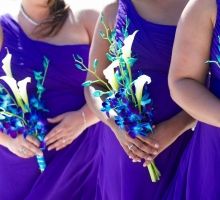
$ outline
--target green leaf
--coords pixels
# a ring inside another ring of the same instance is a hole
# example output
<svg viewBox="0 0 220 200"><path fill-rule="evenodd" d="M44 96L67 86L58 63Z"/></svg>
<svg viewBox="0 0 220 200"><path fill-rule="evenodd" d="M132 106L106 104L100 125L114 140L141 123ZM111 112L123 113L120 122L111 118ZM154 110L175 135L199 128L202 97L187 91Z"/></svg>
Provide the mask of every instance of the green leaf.
<svg viewBox="0 0 220 200"><path fill-rule="evenodd" d="M127 16L126 18L126 28L128 28L130 24L130 20Z"/></svg>
<svg viewBox="0 0 220 200"><path fill-rule="evenodd" d="M82 62L83 62L83 58L79 55L77 53L77 58Z"/></svg>
<svg viewBox="0 0 220 200"><path fill-rule="evenodd" d="M82 86L84 87L88 87L94 82L91 81L87 81L83 83Z"/></svg>
<svg viewBox="0 0 220 200"><path fill-rule="evenodd" d="M96 72L98 65L99 64L97 59L96 58L93 62L93 67L95 71Z"/></svg>
<svg viewBox="0 0 220 200"><path fill-rule="evenodd" d="M0 94L5 94L5 90L3 86L1 84L0 86Z"/></svg>
<svg viewBox="0 0 220 200"><path fill-rule="evenodd" d="M81 64L76 63L75 65L76 67L77 68L82 71L87 71L87 70L83 68Z"/></svg>
<svg viewBox="0 0 220 200"><path fill-rule="evenodd" d="M115 56L114 58L111 54L107 53L106 52L106 56L109 61L112 62L115 60Z"/></svg>
<svg viewBox="0 0 220 200"><path fill-rule="evenodd" d="M220 55L217 55L217 59L219 64L220 64Z"/></svg>
<svg viewBox="0 0 220 200"><path fill-rule="evenodd" d="M102 91L98 90L97 89L94 93L93 91L93 96L96 97L101 97L104 93Z"/></svg>
<svg viewBox="0 0 220 200"><path fill-rule="evenodd" d="M118 49L121 49L123 47L123 43L120 41L117 42Z"/></svg>
<svg viewBox="0 0 220 200"><path fill-rule="evenodd" d="M127 60L128 64L130 64L131 66L135 65L133 64L138 60L135 58L130 58Z"/></svg>
<svg viewBox="0 0 220 200"><path fill-rule="evenodd" d="M114 93L111 91L104 93L107 94L109 97L113 95Z"/></svg>
<svg viewBox="0 0 220 200"><path fill-rule="evenodd" d="M102 38L104 39L106 36L104 32L102 31L100 31L99 34L101 37Z"/></svg>
<svg viewBox="0 0 220 200"><path fill-rule="evenodd" d="M48 68L49 64L49 60L45 55L44 58L43 63L44 69Z"/></svg>
<svg viewBox="0 0 220 200"><path fill-rule="evenodd" d="M34 77L36 81L39 81L43 79L42 72L40 72L34 71Z"/></svg>
<svg viewBox="0 0 220 200"><path fill-rule="evenodd" d="M74 60L74 61L78 61L77 60L74 54L72 55Z"/></svg>
<svg viewBox="0 0 220 200"><path fill-rule="evenodd" d="M124 67L125 66L125 62L122 56L121 55L119 59L120 65Z"/></svg>
<svg viewBox="0 0 220 200"><path fill-rule="evenodd" d="M45 90L45 89L42 84L38 83L36 87L37 87L37 92L38 94L42 94Z"/></svg>
<svg viewBox="0 0 220 200"><path fill-rule="evenodd" d="M142 98L141 103L142 106L145 106L151 103L152 101L149 96L149 94L145 94Z"/></svg>
<svg viewBox="0 0 220 200"><path fill-rule="evenodd" d="M110 38L113 43L116 39L116 29L114 28L111 32Z"/></svg>

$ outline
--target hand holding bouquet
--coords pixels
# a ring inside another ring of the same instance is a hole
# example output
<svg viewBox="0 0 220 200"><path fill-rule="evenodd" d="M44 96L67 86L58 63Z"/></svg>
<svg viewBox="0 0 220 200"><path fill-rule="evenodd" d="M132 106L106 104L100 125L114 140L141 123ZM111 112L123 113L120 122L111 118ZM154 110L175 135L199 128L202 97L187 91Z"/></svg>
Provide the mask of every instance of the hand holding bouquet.
<svg viewBox="0 0 220 200"><path fill-rule="evenodd" d="M44 72L38 72L34 71L34 77L36 81L36 96L28 97L27 84L31 82L31 78L27 77L19 82L16 81L11 70L11 60L12 56L7 50L7 54L3 61L3 69L5 73L5 76L1 76L0 78L3 82L0 85L0 131L7 134L13 138L16 138L18 134L22 134L25 137L29 135L34 137L39 140L41 150L44 150L46 147L44 139L46 132L46 122L42 115L44 112L48 112L44 107L41 101L42 94L45 90L44 83L49 63L48 59L44 57L43 67L44 65ZM40 171L42 172L46 169L46 164L45 160L43 156L36 155Z"/></svg>
<svg viewBox="0 0 220 200"><path fill-rule="evenodd" d="M153 132L153 122L152 118L153 114L153 110L152 101L147 90L147 85L151 83L151 78L146 75L142 75L133 80L132 68L137 59L132 56L131 48L136 35L138 31L134 31L130 36L128 33L129 20L126 20L126 24L122 31L123 33L123 40L116 39L116 30L111 31L107 28L102 17L101 22L105 28L106 32L101 32L100 34L102 38L107 40L110 44L109 51L106 55L107 59L112 63L103 71L106 80L101 79L96 72L98 66L98 62L96 59L93 64L93 70L84 65L82 58L78 55L74 58L76 62L76 67L83 71L87 71L95 76L97 80L89 80L83 83L83 87L88 87L95 83L99 83L105 86L106 90L96 90L93 92L93 96L98 97L105 95L107 96L102 104L102 111L110 117L110 112L114 112L114 122L122 129L123 129L133 138L140 135L145 136ZM158 181L160 177L160 173L153 162L147 166L153 183L154 182Z"/></svg>

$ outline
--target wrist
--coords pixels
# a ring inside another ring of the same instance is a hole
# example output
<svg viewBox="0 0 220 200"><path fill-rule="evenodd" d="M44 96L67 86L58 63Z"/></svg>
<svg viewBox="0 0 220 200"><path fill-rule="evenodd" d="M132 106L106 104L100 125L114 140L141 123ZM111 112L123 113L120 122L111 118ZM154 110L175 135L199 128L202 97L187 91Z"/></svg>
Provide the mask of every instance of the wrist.
<svg viewBox="0 0 220 200"><path fill-rule="evenodd" d="M84 110L80 110L82 122L84 129L88 128L87 127L87 125L86 116Z"/></svg>
<svg viewBox="0 0 220 200"><path fill-rule="evenodd" d="M174 131L170 134L172 134L171 137L176 138L177 138L181 135L186 131L193 127L193 125L195 121L194 119L184 112L182 112L178 114L166 122L170 123L167 125L170 126L174 128Z"/></svg>
<svg viewBox="0 0 220 200"><path fill-rule="evenodd" d="M94 124L98 122L99 121L97 117L94 114L88 107L89 106L84 105L86 106L84 106L79 110L81 117L82 123L85 128L85 129Z"/></svg>

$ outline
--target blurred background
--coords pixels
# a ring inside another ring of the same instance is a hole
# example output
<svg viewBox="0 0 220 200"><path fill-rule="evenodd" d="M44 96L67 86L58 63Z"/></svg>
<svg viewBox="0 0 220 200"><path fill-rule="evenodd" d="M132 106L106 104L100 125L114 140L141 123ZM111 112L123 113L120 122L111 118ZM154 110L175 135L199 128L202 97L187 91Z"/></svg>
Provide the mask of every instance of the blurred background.
<svg viewBox="0 0 220 200"><path fill-rule="evenodd" d="M114 0L66 0L66 2L72 5L72 6L80 9L85 8L94 8L100 10L104 7L103 6L113 1ZM20 0L0 0L0 14L2 14L11 11L9 12L13 12L13 9L15 9L17 5L18 7L19 5Z"/></svg>

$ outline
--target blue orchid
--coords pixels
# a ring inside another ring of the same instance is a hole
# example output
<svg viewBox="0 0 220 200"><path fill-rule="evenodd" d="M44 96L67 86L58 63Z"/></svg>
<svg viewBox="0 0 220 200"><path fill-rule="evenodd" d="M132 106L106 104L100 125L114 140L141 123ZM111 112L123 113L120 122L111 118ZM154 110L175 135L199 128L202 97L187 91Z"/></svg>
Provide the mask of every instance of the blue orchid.
<svg viewBox="0 0 220 200"><path fill-rule="evenodd" d="M42 151L46 148L44 140L47 131L46 124L46 120L42 117L41 113L49 111L44 108L41 97L45 90L44 85L47 69L49 64L49 60L45 58L43 64L44 68L44 72L34 72L34 76L37 83L36 85L36 89L38 96L30 98L28 97L27 84L31 83L31 78L27 77L22 80L17 82L14 78L11 69L11 62L12 56L7 49L7 54L3 61L3 69L5 73L5 76L1 76L0 79L5 83L0 85L0 130L4 133L9 135L13 138L17 137L18 134L22 134L25 138L28 134L35 137L41 142ZM45 170L46 166L45 160L43 156L37 156L37 162L42 173ZM5 86L6 85L10 88L11 92L10 93Z"/></svg>
<svg viewBox="0 0 220 200"><path fill-rule="evenodd" d="M105 90L96 90L92 92L94 97L99 98L104 95L108 95L102 103L101 111L106 113L109 118L111 112L114 112L114 118L115 122L119 127L127 132L130 136L134 138L138 136L146 136L153 132L153 106L147 86L151 81L151 77L142 74L136 78L138 79L133 80L132 68L137 60L137 58L133 56L132 51L133 43L138 32L138 29L131 34L128 33L128 28L130 21L127 19L122 31L122 37L118 38L115 30L110 31L104 22L104 18L102 16L101 21L106 32L100 32L101 37L109 42L109 51L106 55L106 59L111 63L103 72L105 79L102 79L96 72L97 66L98 68L97 60L94 61L95 65L94 70L85 66L85 65L80 57L74 57L75 62L78 69L92 74L96 79L94 82L89 80L83 83L83 87L90 87L95 83L101 83L105 88ZM147 166L152 180L154 182L158 181L160 177L160 173L153 162Z"/></svg>

